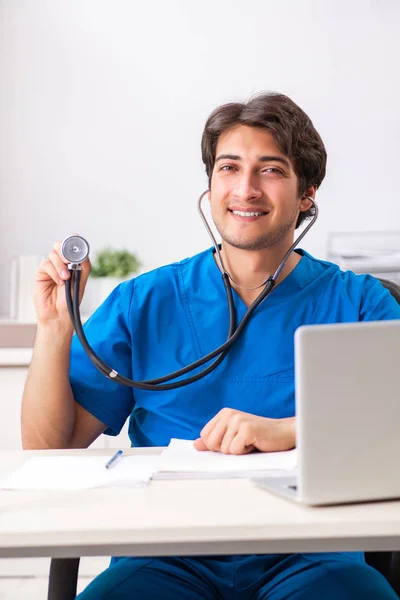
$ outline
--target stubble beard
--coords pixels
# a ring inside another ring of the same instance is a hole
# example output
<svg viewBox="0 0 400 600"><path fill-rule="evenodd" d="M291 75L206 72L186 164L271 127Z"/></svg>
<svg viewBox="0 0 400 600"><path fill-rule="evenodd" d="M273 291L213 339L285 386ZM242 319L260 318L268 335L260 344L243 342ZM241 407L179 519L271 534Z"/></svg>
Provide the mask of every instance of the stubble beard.
<svg viewBox="0 0 400 600"><path fill-rule="evenodd" d="M279 244L288 234L294 227L298 217L298 211L296 211L290 219L277 230L272 232L267 232L254 239L242 239L238 236L231 235L216 223L214 223L223 241L233 247L243 250L255 251L273 247Z"/></svg>

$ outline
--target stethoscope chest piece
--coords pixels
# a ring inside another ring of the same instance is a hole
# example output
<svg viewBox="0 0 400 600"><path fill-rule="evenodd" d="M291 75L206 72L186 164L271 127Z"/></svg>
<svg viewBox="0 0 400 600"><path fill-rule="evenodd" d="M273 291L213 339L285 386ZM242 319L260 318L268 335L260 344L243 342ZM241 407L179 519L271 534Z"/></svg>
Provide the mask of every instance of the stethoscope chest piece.
<svg viewBox="0 0 400 600"><path fill-rule="evenodd" d="M86 260L89 255L90 249L88 242L84 238L80 236L73 235L64 239L61 245L61 252L64 258L70 263L71 263L71 267L75 270L77 268L73 265L79 266L78 265Z"/></svg>

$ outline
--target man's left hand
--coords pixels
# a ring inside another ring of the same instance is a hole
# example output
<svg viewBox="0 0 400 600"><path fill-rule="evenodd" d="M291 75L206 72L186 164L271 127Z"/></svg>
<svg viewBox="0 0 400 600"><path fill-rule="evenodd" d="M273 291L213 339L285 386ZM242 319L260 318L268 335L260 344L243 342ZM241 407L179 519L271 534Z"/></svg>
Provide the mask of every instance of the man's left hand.
<svg viewBox="0 0 400 600"><path fill-rule="evenodd" d="M200 437L194 443L196 450L206 450L219 451L226 454L245 454L257 449L262 452L285 451L295 447L295 417L279 419L274 419L257 416L234 409L224 408L212 419L207 423L200 433Z"/></svg>

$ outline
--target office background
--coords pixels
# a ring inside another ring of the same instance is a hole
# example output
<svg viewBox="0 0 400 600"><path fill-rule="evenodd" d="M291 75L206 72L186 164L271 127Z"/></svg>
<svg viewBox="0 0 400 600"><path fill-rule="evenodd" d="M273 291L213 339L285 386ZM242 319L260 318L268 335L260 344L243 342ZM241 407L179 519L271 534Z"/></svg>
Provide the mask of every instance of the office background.
<svg viewBox="0 0 400 600"><path fill-rule="evenodd" d="M54 241L76 231L88 237L94 252L104 246L126 247L139 255L147 269L188 256L209 246L209 239L197 215L196 200L208 184L200 156L200 139L207 116L218 104L246 99L260 90L275 90L289 95L309 114L323 138L328 152L328 174L318 194L320 217L302 246L319 257L325 257L328 232L398 229L400 213L398 198L400 118L399 104L400 4L397 0L173 0L0 0L0 319L9 313L10 263L12 256L46 254ZM30 358L25 355L10 366L9 350L0 369L0 405L3 422L2 448L20 448L19 422L20 400ZM4 600L45 597L48 560L4 561L0 565L0 592ZM89 579L107 565L95 559L81 566L80 575Z"/></svg>
<svg viewBox="0 0 400 600"><path fill-rule="evenodd" d="M207 115L221 103L246 99L260 90L275 90L289 95L310 115L328 150L328 175L319 192L320 219L302 246L320 257L325 257L327 235L330 231L377 230L396 229L400 215L398 192L400 117L399 105L400 5L397 0L280 0L223 0L138 2L129 0L0 0L0 316L8 315L10 258L22 254L47 254L53 241L76 231L87 237L94 251L108 244L137 252L147 269L191 255L211 245L195 210L197 197L208 185L200 155L200 139Z"/></svg>

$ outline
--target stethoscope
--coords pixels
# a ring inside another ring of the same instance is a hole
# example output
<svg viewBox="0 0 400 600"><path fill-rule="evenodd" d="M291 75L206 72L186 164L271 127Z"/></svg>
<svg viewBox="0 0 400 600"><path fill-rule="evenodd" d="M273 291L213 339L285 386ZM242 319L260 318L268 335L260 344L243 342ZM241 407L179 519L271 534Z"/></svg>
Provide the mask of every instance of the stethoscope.
<svg viewBox="0 0 400 600"><path fill-rule="evenodd" d="M318 208L312 197L304 196L313 203L314 212L312 220L298 237L286 253L274 274L258 287L265 287L249 307L237 327L231 285L230 281L231 277L224 267L219 247L201 207L203 198L210 192L206 190L200 197L198 201L198 209L203 222L212 240L216 253L216 262L222 276L228 303L229 313L229 330L227 340L220 346L202 358L172 373L155 379L143 381L134 381L123 376L103 362L90 346L82 327L79 306L79 293L81 270L81 264L89 255L89 244L82 236L69 236L62 242L61 253L68 262L68 268L71 273L71 277L65 281L66 291L66 300L70 317L78 338L90 360L103 375L116 382L126 386L149 391L159 391L179 388L194 382L204 377L210 373L223 361L232 345L238 338L255 310L271 292L290 255L315 222L318 216ZM200 367L214 358L217 359L199 373L173 383L166 383ZM73 279L73 294L70 286Z"/></svg>

